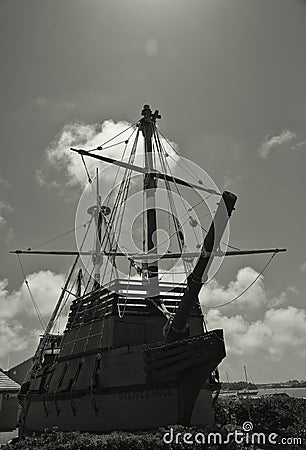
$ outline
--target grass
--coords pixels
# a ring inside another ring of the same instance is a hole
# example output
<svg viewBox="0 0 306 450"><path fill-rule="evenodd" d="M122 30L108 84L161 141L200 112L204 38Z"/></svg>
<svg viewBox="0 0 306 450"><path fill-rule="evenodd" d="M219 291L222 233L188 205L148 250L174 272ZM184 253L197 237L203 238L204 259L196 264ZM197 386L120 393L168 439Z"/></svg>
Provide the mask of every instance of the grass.
<svg viewBox="0 0 306 450"><path fill-rule="evenodd" d="M213 450L222 449L238 450L247 448L276 449L306 449L306 400L292 397L283 394L256 398L257 399L241 399L237 398L219 399L216 408L216 424L207 428L184 427L177 425L166 427L144 432L133 432L115 431L111 433L99 435L76 432L65 433L53 430L46 431L43 435L29 437L14 443L5 445L2 449L9 450L108 450L127 450L184 449L197 448ZM218 433L225 438L229 432L243 432L242 425L249 420L253 423L253 432L269 434L274 432L278 435L277 439L286 438L301 438L304 443L300 445L290 443L290 445L251 446L241 443L232 442L227 445L195 443L194 439L197 433L201 433L207 438L208 434L213 432ZM162 438L172 428L174 436L179 436L176 443L174 438L172 443L165 443ZM188 440L193 439L192 444L183 442L183 433L190 433Z"/></svg>

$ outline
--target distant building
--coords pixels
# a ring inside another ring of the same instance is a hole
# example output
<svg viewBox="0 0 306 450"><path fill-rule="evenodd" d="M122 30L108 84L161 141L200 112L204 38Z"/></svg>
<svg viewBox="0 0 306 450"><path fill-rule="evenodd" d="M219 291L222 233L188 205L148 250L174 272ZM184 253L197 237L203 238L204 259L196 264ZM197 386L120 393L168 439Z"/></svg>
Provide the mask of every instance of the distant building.
<svg viewBox="0 0 306 450"><path fill-rule="evenodd" d="M20 389L20 384L13 380L0 369L0 432L15 430L17 422L18 406L18 402L17 395Z"/></svg>

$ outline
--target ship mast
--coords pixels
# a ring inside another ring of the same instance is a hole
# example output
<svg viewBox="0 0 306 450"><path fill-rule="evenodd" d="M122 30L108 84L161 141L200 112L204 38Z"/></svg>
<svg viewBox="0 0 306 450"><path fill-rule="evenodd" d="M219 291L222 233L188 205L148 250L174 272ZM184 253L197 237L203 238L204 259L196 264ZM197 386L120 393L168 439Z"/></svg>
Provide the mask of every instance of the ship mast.
<svg viewBox="0 0 306 450"><path fill-rule="evenodd" d="M145 169L149 172L145 174L144 181L144 187L146 202L146 239L144 243L144 252L151 254L156 255L158 250L157 241L157 226L156 203L155 194L157 186L157 180L154 174L152 137L157 119L161 118L158 109L153 114L149 105L144 105L142 112L143 117L140 121L140 129L143 133L145 145ZM148 271L148 293L151 298L159 295L158 268L158 264L157 260L153 260L148 263L143 263L143 269Z"/></svg>
<svg viewBox="0 0 306 450"><path fill-rule="evenodd" d="M125 169L125 176L130 179L132 171L144 175L143 190L145 200L144 225L145 233L143 247L143 254L121 252L116 249L104 247L104 239L102 239L102 225L103 217L111 213L110 207L102 205L99 186L98 171L96 178L96 200L94 205L89 207L87 211L95 224L96 233L93 251L83 251L81 247L80 251L31 250L33 249L11 251L11 253L22 254L77 255L91 256L93 263L93 290L104 284L100 277L100 271L104 256L109 257L114 261L118 257L128 258L130 263L142 265L142 270L137 271L142 273L144 286L147 291L147 299L160 296L159 275L159 268L158 263L159 259L188 257L189 258L200 257L197 263L187 280L187 289L183 295L182 308L173 323L172 331L185 328L185 322L192 306L192 298L196 301L200 289L202 285L202 275L207 272L214 257L218 257L249 254L276 253L286 251L286 249L280 248L242 250L238 249L222 251L218 245L218 238L214 244L215 237L213 227L205 238L204 248L195 252L169 252L160 255L158 251L157 230L156 191L158 180L176 185L188 187L197 191L203 191L211 195L215 195L224 197L220 207L220 215L223 209L222 203L231 202L235 196L230 193L221 193L213 189L208 188L200 181L195 184L177 177L170 173L166 173L166 166L162 167L163 172L156 170L154 154L153 142L155 143L158 154L162 149L156 135L160 134L156 128L156 120L161 118L158 109L153 113L150 106L146 104L142 110L142 117L136 123L143 135L145 152L144 165L140 166L134 164L134 158L129 158L128 162L93 153L93 151L102 150L102 146L87 151L82 149L70 148L70 150L79 154L84 162L84 156ZM134 142L131 154L135 154L138 138L138 134ZM225 227L229 216L225 214L221 221ZM174 332L170 332L168 338L173 339ZM120 214L116 207L113 213ZM129 187L121 183L125 190ZM172 189L168 186L167 191ZM110 220L114 220L112 215ZM216 237L221 239L221 235ZM201 282L196 282L200 278ZM130 141L126 140L126 144Z"/></svg>
<svg viewBox="0 0 306 450"><path fill-rule="evenodd" d="M102 257L101 252L101 225L102 227L101 220L101 198L99 190L99 176L98 169L96 169L96 207L94 216L95 220L96 229L96 233L95 240L96 238L95 249L95 255L93 255L94 271L94 288L98 288L100 285L100 269L102 261L101 260Z"/></svg>

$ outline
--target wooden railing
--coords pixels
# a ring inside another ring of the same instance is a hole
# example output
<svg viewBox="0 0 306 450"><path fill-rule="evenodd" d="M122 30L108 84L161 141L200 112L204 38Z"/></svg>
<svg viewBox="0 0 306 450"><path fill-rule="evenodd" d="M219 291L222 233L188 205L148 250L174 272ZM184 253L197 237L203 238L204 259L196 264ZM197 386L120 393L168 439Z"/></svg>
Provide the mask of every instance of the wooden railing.
<svg viewBox="0 0 306 450"><path fill-rule="evenodd" d="M118 310L124 310L126 314L143 314L148 313L147 286L141 281L133 280L132 282L124 279L117 279L102 288L84 295L74 300L71 305L66 330L92 321L111 314L117 314ZM177 307L186 285L177 285L167 282L160 282L160 295L153 298L156 301L163 300L163 303L170 313L174 313Z"/></svg>

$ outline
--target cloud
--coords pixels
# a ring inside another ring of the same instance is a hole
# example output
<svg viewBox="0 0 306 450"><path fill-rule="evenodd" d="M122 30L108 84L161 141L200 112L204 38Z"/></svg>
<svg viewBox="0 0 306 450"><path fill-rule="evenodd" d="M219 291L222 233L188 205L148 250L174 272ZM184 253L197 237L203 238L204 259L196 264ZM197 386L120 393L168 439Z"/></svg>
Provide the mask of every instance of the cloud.
<svg viewBox="0 0 306 450"><path fill-rule="evenodd" d="M56 181L47 181L47 180L42 170L38 169L37 168L35 178L37 183L41 186L45 186L49 188L58 188L62 185Z"/></svg>
<svg viewBox="0 0 306 450"><path fill-rule="evenodd" d="M22 326L14 322L7 323L7 321L0 319L0 358L3 358L2 363L2 368L5 364L4 358L8 355L11 351L18 352L25 350L28 345L24 338L23 334L23 330Z"/></svg>
<svg viewBox="0 0 306 450"><path fill-rule="evenodd" d="M262 158L267 159L270 155L271 151L276 148L280 148L290 143L297 138L297 135L293 132L289 130L284 130L280 135L276 135L271 137L267 136L264 140L264 141L261 145L258 150L259 153Z"/></svg>
<svg viewBox="0 0 306 450"><path fill-rule="evenodd" d="M227 170L225 175L224 178L223 190L226 190L231 189L240 181L244 178L243 175L238 175L232 176L229 170Z"/></svg>
<svg viewBox="0 0 306 450"><path fill-rule="evenodd" d="M256 283L241 298L226 307L213 307L232 300L238 295L258 276L258 272L248 266L239 270L235 279L224 287L214 279L202 290L200 300L202 304L209 305L211 309L204 308L205 321L209 329L220 328L224 329L227 353L227 357L222 365L226 370L231 371L231 379L242 379L241 373L243 364L247 363L258 382L275 380L288 379L293 376L303 378L303 360L306 356L306 311L289 305L290 297L296 295L297 291L293 286L289 286L287 290L276 297L267 292L262 274Z"/></svg>
<svg viewBox="0 0 306 450"><path fill-rule="evenodd" d="M304 264L303 262L301 266L300 269L302 272L306 272L306 262Z"/></svg>
<svg viewBox="0 0 306 450"><path fill-rule="evenodd" d="M238 296L252 284L257 277L259 277L255 283L236 301L225 306L221 309L228 315L236 314L240 311L244 317L249 317L253 319L260 316L267 307L278 306L286 301L287 295L286 291L278 297L268 297L264 285L264 277L250 267L244 267L238 271L235 280L229 282L227 287L221 285L216 279L212 279L208 284L203 286L200 296L200 301L203 306L211 308L230 302Z"/></svg>
<svg viewBox="0 0 306 450"><path fill-rule="evenodd" d="M293 150L297 150L301 149L301 148L306 146L306 142L302 141L300 142L299 142L295 144L290 148Z"/></svg>
<svg viewBox="0 0 306 450"><path fill-rule="evenodd" d="M0 239L3 241L8 242L12 238L13 232L12 228L8 226L6 215L11 213L15 210L14 209L11 205L4 201L0 201Z"/></svg>
<svg viewBox="0 0 306 450"><path fill-rule="evenodd" d="M42 329L38 319L27 288L24 282L18 289L11 291L8 288L8 280L4 279L0 281L0 364L4 365L5 356L10 352L15 352L22 361L23 357L22 353L25 349L28 353L33 354L38 344L38 335L42 333ZM26 275L31 291L45 322L48 321L58 299L64 282L64 275L60 274L56 274L48 270L49 271L41 271ZM62 327L65 323L62 317ZM63 314L68 312L66 308Z"/></svg>
<svg viewBox="0 0 306 450"><path fill-rule="evenodd" d="M120 121L116 123L111 120L106 120L102 125L94 124L87 124L79 122L65 125L57 137L46 150L47 161L42 169L37 171L36 178L39 184L51 187L67 186L74 187L85 187L88 181L86 172L80 156L74 152L70 151L70 147L81 148L87 150L96 148L130 126L127 122ZM52 180L51 182L46 179L50 176L50 168L57 169L57 174L61 170L64 175L64 181ZM111 153L121 159L124 149L124 144L118 146L118 150L106 150L103 154L109 156ZM86 157L86 165L91 175L94 176L94 170L97 165L96 161ZM130 130L111 143L117 143L128 138L132 130Z"/></svg>
<svg viewBox="0 0 306 450"><path fill-rule="evenodd" d="M0 218L3 214L8 213L10 213L14 211L14 209L11 205L4 201L0 201Z"/></svg>
<svg viewBox="0 0 306 450"><path fill-rule="evenodd" d="M27 275L27 280L34 298L42 315L46 320L50 317L60 293L62 287L64 283L64 276L61 274L56 274L48 270L46 271L40 271ZM24 282L17 290L9 291L8 286L9 284L7 279L0 280L0 319L15 319L17 318L23 322L24 318L29 319L33 318L37 321L35 310L31 302L31 298L27 287Z"/></svg>
<svg viewBox="0 0 306 450"><path fill-rule="evenodd" d="M284 308L273 308L266 311L262 319L253 322L247 320L239 314L235 316L229 317L225 315L218 309L209 311L206 317L207 323L210 329L215 328L224 328L226 336L228 355L247 355L250 357L261 357L261 360L271 358L280 361L294 350L297 357L306 357L306 311L292 306Z"/></svg>
<svg viewBox="0 0 306 450"><path fill-rule="evenodd" d="M135 135L130 140L133 130L131 124L125 121L114 122L111 118L100 124L87 124L80 122L65 125L57 137L46 150L46 161L42 168L36 172L36 181L41 185L53 188L84 188L88 182L88 177L80 155L70 150L71 147L87 150L95 149L105 143L102 150L98 150L94 153L114 158L119 160L130 153L133 143ZM118 168L110 164L105 164L91 158L85 157L86 166L91 177L95 177L95 170L97 166L101 169L107 167L107 171L102 174L108 181L113 182L114 176L118 172ZM177 156L164 139L161 139L163 145L168 153L172 156L170 165ZM140 137L137 153L140 155L144 153L143 141ZM135 164L142 164L141 156L135 160ZM60 170L63 176L61 180L58 179ZM124 171L120 168L119 180ZM129 141L125 152L125 141ZM177 148L176 144L171 143L176 150ZM117 138L113 137L120 134Z"/></svg>
<svg viewBox="0 0 306 450"><path fill-rule="evenodd" d="M224 328L227 356L223 365L231 375L231 379L242 379L242 366L246 363L250 372L256 381L267 381L279 378L284 379L303 377L304 361L306 354L306 311L284 304L288 299L288 291L294 295L295 289L291 286L289 290L276 298L267 293L262 275L258 282L246 296L228 307L211 309L205 314L205 320L209 329ZM38 342L38 335L42 331L38 321L27 290L24 283L17 289L10 292L7 280L0 280L0 367L5 365L8 352L14 352L14 361L21 361L27 356L33 354ZM27 275L31 290L43 316L46 322L53 310L64 282L64 276L50 271L41 271ZM249 266L239 270L235 279L224 287L214 280L205 287L201 296L202 302L205 297L205 304L215 304L231 299L249 284L259 274ZM62 314L59 325L62 330L66 323L66 316Z"/></svg>
<svg viewBox="0 0 306 450"><path fill-rule="evenodd" d="M0 186L5 187L3 188L7 188L11 186L11 185L7 179L0 173Z"/></svg>
<svg viewBox="0 0 306 450"><path fill-rule="evenodd" d="M52 312L59 296L61 291L61 288L64 284L64 276L61 274L56 274L48 270L46 271L41 271L28 275L27 279L34 297L41 313L44 318L48 319ZM25 305L22 309L27 311L28 316L37 317L34 308L29 308L29 295L26 286L23 284L18 293L20 294Z"/></svg>
<svg viewBox="0 0 306 450"><path fill-rule="evenodd" d="M16 314L18 310L20 301L19 297L20 297L19 293L17 292L12 295L11 295L7 289L8 285L8 279L4 279L0 281L0 320L3 319L9 319L13 318Z"/></svg>

